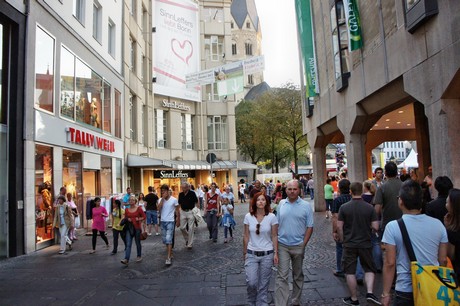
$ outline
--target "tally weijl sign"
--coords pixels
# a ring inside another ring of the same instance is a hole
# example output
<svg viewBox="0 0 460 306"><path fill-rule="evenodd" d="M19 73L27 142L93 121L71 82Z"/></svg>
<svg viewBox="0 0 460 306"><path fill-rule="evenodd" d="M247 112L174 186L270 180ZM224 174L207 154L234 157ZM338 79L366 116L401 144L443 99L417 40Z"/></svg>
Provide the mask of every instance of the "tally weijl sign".
<svg viewBox="0 0 460 306"><path fill-rule="evenodd" d="M76 128L68 127L66 129L67 137L67 141L70 143L93 148L102 151L110 152L111 153L115 152L115 145L114 141L95 135L91 133L82 131Z"/></svg>

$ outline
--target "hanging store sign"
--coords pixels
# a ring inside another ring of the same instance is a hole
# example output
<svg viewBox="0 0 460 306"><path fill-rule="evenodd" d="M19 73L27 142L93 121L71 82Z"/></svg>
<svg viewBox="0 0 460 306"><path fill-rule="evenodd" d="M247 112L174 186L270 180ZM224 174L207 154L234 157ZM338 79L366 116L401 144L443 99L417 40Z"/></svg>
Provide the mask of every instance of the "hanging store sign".
<svg viewBox="0 0 460 306"><path fill-rule="evenodd" d="M98 136L94 134L80 130L76 128L70 127L66 127L67 138L67 142L87 147L91 147L97 150L104 151L112 153L115 152L115 145L114 141L112 141L106 138Z"/></svg>
<svg viewBox="0 0 460 306"><path fill-rule="evenodd" d="M195 171L191 171L173 170L163 170L159 171L154 171L154 176L155 178L166 179L173 179L190 178L194 178L195 176Z"/></svg>

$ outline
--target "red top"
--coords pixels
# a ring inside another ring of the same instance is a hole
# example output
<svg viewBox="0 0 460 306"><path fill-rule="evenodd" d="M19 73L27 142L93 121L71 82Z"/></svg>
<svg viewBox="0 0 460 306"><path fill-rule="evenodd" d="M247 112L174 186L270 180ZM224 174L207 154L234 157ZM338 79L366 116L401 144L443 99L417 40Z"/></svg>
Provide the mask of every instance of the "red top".
<svg viewBox="0 0 460 306"><path fill-rule="evenodd" d="M137 229L141 229L142 220L138 221L136 221L136 218L141 218L145 219L145 214L142 209L143 208L138 207L137 211L133 212L130 212L128 208L126 209L125 210L125 216L126 218L130 218L136 230Z"/></svg>
<svg viewBox="0 0 460 306"><path fill-rule="evenodd" d="M210 211L212 209L217 209L217 202L219 195L217 193L212 196L208 193L207 194L207 211Z"/></svg>

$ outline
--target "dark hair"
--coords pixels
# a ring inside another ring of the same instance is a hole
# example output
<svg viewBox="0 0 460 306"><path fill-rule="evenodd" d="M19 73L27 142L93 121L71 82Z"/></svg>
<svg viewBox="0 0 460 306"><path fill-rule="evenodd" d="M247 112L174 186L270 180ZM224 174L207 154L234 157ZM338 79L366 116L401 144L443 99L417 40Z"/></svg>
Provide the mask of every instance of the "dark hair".
<svg viewBox="0 0 460 306"><path fill-rule="evenodd" d="M102 200L101 199L100 197L99 197L95 197L94 201L95 203Z"/></svg>
<svg viewBox="0 0 460 306"><path fill-rule="evenodd" d="M155 189L151 186L148 186L148 192L153 192L154 190Z"/></svg>
<svg viewBox="0 0 460 306"><path fill-rule="evenodd" d="M250 214L254 216L256 214L257 210L257 200L259 196L264 196L266 203L264 208L265 210L265 215L269 215L268 214L270 211L270 207L271 201L269 197L263 192L259 192L255 194L251 200L251 210Z"/></svg>
<svg viewBox="0 0 460 306"><path fill-rule="evenodd" d="M113 202L117 205L118 211L118 215L121 219L121 201L117 199L112 198ZM112 208L113 210L113 207Z"/></svg>
<svg viewBox="0 0 460 306"><path fill-rule="evenodd" d="M167 184L163 184L162 186L161 184L160 190L165 190L169 191L169 185Z"/></svg>
<svg viewBox="0 0 460 306"><path fill-rule="evenodd" d="M139 197L139 200L142 194L142 199L146 198L144 197L146 196L142 193L139 193L138 199Z"/></svg>
<svg viewBox="0 0 460 306"><path fill-rule="evenodd" d="M383 174L383 169L381 167L377 167L376 169L375 167L374 174L378 173L376 172L378 171L382 171Z"/></svg>
<svg viewBox="0 0 460 306"><path fill-rule="evenodd" d="M332 176L331 181L336 181L336 177L334 176Z"/></svg>
<svg viewBox="0 0 460 306"><path fill-rule="evenodd" d="M329 178L327 178L326 183L327 184L331 183L331 179Z"/></svg>
<svg viewBox="0 0 460 306"><path fill-rule="evenodd" d="M447 196L449 192L449 190L453 188L453 184L449 177L445 176L438 176L435 181L434 186L435 188L438 192L439 196Z"/></svg>
<svg viewBox="0 0 460 306"><path fill-rule="evenodd" d="M206 185L204 185L203 188L205 193L207 193L209 190L208 186Z"/></svg>
<svg viewBox="0 0 460 306"><path fill-rule="evenodd" d="M363 184L360 182L353 182L352 184L351 182L350 188L352 195L359 196L362 194L363 188Z"/></svg>
<svg viewBox="0 0 460 306"><path fill-rule="evenodd" d="M409 179L402 183L402 185L400 189L399 196L403 203L406 208L410 210L418 209L422 209L422 189L419 183L413 180Z"/></svg>
<svg viewBox="0 0 460 306"><path fill-rule="evenodd" d="M341 195L342 194L349 194L350 192L350 181L347 179L343 179L339 181L338 186Z"/></svg>
<svg viewBox="0 0 460 306"><path fill-rule="evenodd" d="M386 163L385 168L385 175L389 177L396 177L398 173L398 171L396 163L389 161L391 162Z"/></svg>
<svg viewBox="0 0 460 306"><path fill-rule="evenodd" d="M65 201L66 203L66 198L65 197L61 195L61 196L58 197L58 200L62 199L64 203Z"/></svg>
<svg viewBox="0 0 460 306"><path fill-rule="evenodd" d="M456 231L460 230L460 189L459 189L454 188L449 191L448 196L449 198L450 210L447 214L445 218L445 225L448 230L456 232Z"/></svg>

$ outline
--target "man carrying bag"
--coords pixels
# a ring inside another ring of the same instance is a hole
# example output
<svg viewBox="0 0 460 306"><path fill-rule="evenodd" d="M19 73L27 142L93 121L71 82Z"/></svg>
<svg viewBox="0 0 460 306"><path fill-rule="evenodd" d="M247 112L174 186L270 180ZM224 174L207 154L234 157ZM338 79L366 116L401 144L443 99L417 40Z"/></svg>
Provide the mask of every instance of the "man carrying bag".
<svg viewBox="0 0 460 306"><path fill-rule="evenodd" d="M385 257L383 272L383 290L381 301L383 305L390 305L390 292L396 268L397 274L395 289L394 305L460 305L454 298L453 292L444 296L444 289L439 289L444 285L440 281L438 287L430 285L433 290L429 292L418 284L419 280L414 280L411 271L411 259L405 246L403 236L397 219L388 223L385 229L382 241L385 247ZM422 191L420 185L412 180L407 180L402 185L399 193L398 204L403 213L402 219L409 235L418 266L446 266L447 260L447 234L444 225L437 219L421 214L422 202ZM417 269L416 273L427 274L423 270ZM424 294L423 301L419 300L419 294Z"/></svg>

